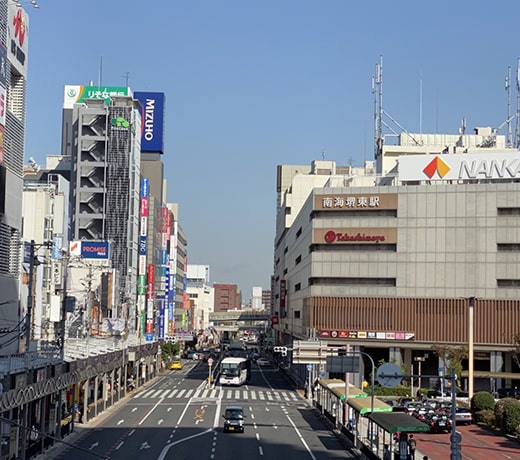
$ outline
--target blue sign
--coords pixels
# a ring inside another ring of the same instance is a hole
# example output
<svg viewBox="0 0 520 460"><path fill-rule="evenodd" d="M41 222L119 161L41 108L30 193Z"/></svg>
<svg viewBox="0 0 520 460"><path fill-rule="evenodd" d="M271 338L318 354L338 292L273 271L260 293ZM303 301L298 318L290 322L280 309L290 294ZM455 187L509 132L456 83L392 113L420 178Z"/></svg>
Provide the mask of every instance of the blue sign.
<svg viewBox="0 0 520 460"><path fill-rule="evenodd" d="M24 241L23 260L24 263L30 263L32 254L31 253L31 243L26 241Z"/></svg>
<svg viewBox="0 0 520 460"><path fill-rule="evenodd" d="M149 181L147 178L143 178L142 180L141 191L141 197L144 198L148 198L149 196Z"/></svg>
<svg viewBox="0 0 520 460"><path fill-rule="evenodd" d="M154 340L154 334L152 333L146 333L145 338L146 341L149 342L153 342Z"/></svg>
<svg viewBox="0 0 520 460"><path fill-rule="evenodd" d="M62 259L62 237L54 237L53 240L52 250L52 254L51 258L55 260L58 259Z"/></svg>
<svg viewBox="0 0 520 460"><path fill-rule="evenodd" d="M141 151L146 152L155 152L164 153L164 116L165 94L156 92L135 92L134 96L141 104L142 128L141 147Z"/></svg>
<svg viewBox="0 0 520 460"><path fill-rule="evenodd" d="M81 242L81 257L85 259L109 259L109 242L82 241Z"/></svg>
<svg viewBox="0 0 520 460"><path fill-rule="evenodd" d="M146 255L147 237L145 236L140 236L139 243L139 255Z"/></svg>
<svg viewBox="0 0 520 460"><path fill-rule="evenodd" d="M312 364L307 364L307 370L310 371L312 370Z"/></svg>

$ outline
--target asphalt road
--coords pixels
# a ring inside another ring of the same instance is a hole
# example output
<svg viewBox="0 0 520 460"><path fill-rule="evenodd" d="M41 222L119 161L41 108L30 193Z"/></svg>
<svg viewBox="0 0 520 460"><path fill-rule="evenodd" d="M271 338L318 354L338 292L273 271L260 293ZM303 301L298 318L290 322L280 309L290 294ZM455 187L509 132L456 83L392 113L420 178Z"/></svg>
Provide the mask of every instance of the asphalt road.
<svg viewBox="0 0 520 460"><path fill-rule="evenodd" d="M202 362L186 361L182 370L169 371L159 377L151 384L135 393L86 426L79 426L80 432L73 441L74 447L61 448L59 452L55 451L50 458L69 460L91 460L97 458L124 459L193 460L224 460L237 459L258 460L269 459L300 460L351 459L358 458L355 453L348 451L326 427L315 410L291 387L284 375L274 368L259 368L253 364L251 382L241 387L219 387L207 389L208 365ZM224 433L222 413L227 405L242 405L246 418L245 433Z"/></svg>

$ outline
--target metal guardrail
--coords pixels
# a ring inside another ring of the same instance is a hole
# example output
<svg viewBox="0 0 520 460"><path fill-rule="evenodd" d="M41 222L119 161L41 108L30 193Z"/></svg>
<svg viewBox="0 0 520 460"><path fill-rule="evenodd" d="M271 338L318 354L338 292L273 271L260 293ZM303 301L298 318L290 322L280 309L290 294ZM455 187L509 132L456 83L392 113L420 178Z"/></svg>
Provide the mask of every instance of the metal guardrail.
<svg viewBox="0 0 520 460"><path fill-rule="evenodd" d="M92 336L80 339L68 338L65 341L64 354L64 361L72 361L92 356L99 355L144 344L144 340L136 334L131 334L127 337L123 338L120 336L104 337ZM0 356L0 376L21 372L25 370L38 368L63 362L61 355L61 350L56 346L45 346L31 352L6 356Z"/></svg>

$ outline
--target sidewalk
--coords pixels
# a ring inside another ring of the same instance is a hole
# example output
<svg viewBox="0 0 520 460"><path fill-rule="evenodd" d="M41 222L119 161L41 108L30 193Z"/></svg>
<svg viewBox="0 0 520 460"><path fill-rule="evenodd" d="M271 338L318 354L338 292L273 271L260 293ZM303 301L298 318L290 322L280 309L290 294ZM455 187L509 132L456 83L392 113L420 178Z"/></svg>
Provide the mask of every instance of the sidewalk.
<svg viewBox="0 0 520 460"><path fill-rule="evenodd" d="M81 439L112 415L120 406L128 401L129 397L135 394L136 390L128 392L126 396L118 401L112 406L108 408L97 416L86 423L74 422L74 431L59 441L55 441L54 445L42 453L31 459L40 460L53 460L57 458L69 449L76 448ZM137 391L144 389L153 384L160 375L159 375L150 380L140 387Z"/></svg>

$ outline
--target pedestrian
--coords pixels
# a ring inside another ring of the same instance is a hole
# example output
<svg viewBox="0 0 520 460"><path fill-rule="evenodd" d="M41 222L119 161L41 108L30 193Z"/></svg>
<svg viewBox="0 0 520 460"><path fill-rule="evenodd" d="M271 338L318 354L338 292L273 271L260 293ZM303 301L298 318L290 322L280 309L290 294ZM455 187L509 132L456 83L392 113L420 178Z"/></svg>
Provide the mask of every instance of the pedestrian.
<svg viewBox="0 0 520 460"><path fill-rule="evenodd" d="M383 460L391 460L391 451L388 444L384 444L383 449Z"/></svg>
<svg viewBox="0 0 520 460"><path fill-rule="evenodd" d="M414 438L413 434L410 434L408 441L409 455L410 460L415 460L416 442L415 438Z"/></svg>

